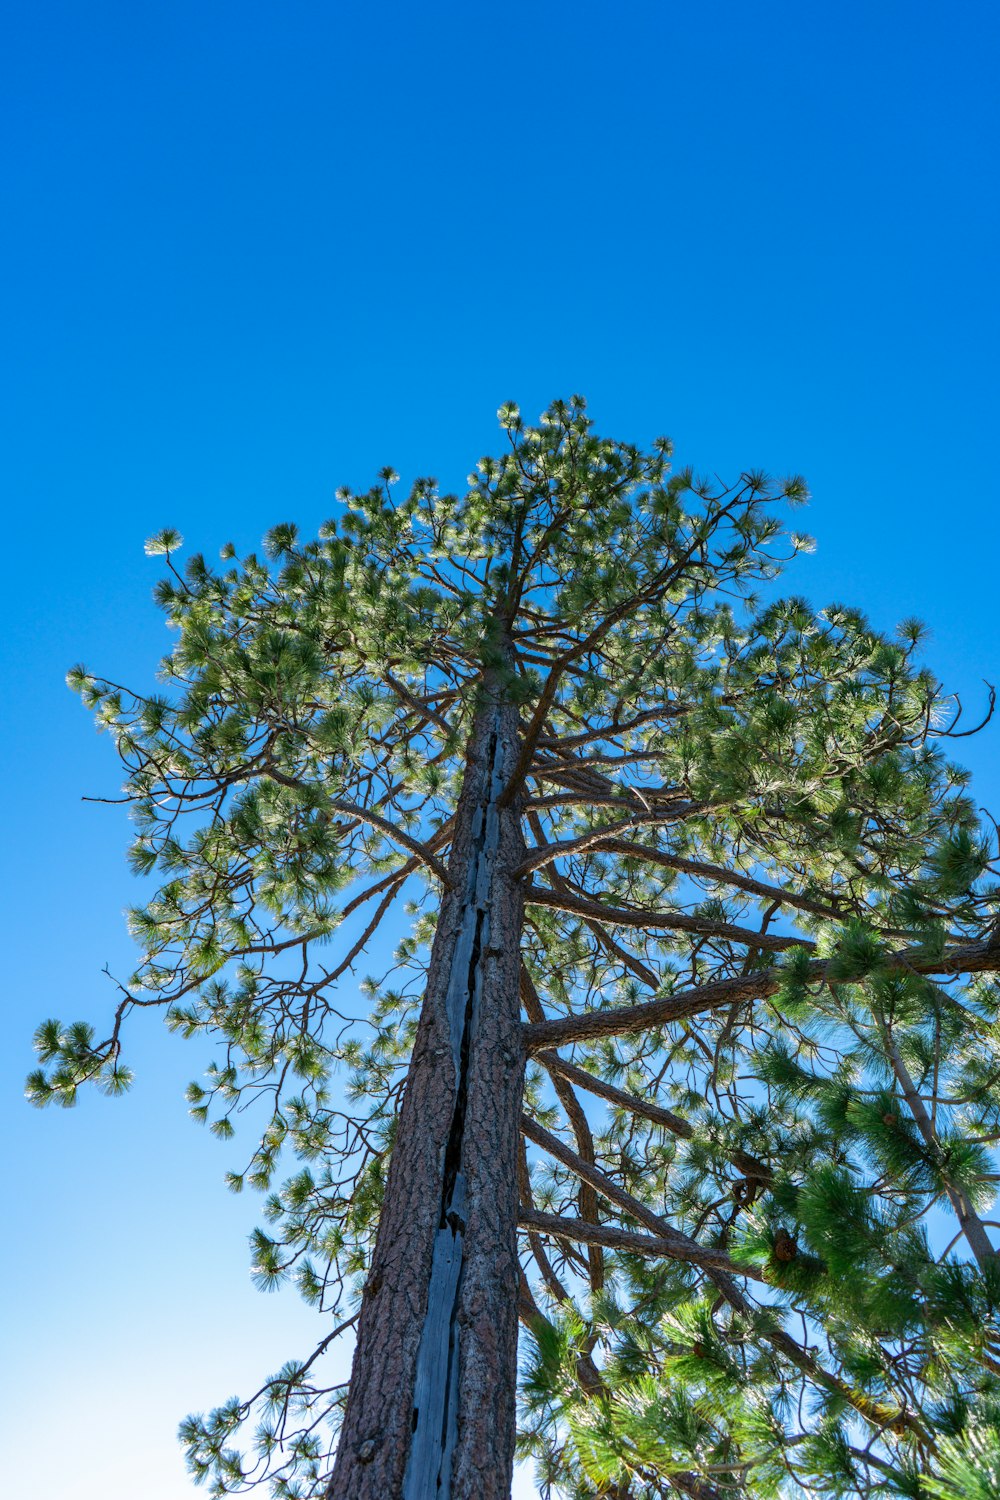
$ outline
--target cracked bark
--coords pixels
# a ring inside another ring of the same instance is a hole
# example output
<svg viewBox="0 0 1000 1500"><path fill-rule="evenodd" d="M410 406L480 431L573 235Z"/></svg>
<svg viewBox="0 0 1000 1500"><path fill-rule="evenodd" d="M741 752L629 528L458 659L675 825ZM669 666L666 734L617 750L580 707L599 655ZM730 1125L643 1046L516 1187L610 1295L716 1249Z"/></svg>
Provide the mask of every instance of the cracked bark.
<svg viewBox="0 0 1000 1500"><path fill-rule="evenodd" d="M525 858L518 799L500 797L518 760L518 710L505 702L497 684L488 685L472 727L448 873L451 886L443 898L368 1283L363 1301L348 1401L328 1498L334 1500L505 1500L510 1491L514 1447L519 1266L517 1254L517 1160L524 1056L520 1028L518 983L523 900L516 871Z"/></svg>

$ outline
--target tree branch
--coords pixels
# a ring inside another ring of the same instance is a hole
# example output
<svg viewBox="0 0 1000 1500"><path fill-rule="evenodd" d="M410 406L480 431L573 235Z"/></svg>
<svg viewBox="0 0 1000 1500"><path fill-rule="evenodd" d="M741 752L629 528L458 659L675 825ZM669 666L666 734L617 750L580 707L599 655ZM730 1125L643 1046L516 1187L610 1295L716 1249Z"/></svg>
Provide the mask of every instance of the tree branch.
<svg viewBox="0 0 1000 1500"><path fill-rule="evenodd" d="M561 890L551 890L532 884L525 890L526 903L553 908L611 925L684 932L732 941L751 947L781 952L794 948L814 948L815 944L803 938L777 935L677 913L665 913L636 908L611 907Z"/></svg>
<svg viewBox="0 0 1000 1500"><path fill-rule="evenodd" d="M665 1256L733 1276L743 1276L762 1281L766 1279L756 1267L745 1267L735 1264L724 1250L701 1246L694 1239L669 1225L653 1211L622 1188L598 1168L587 1163L560 1140L526 1115L522 1115L521 1128L526 1137L568 1168L577 1176L587 1181L605 1198L631 1217L646 1226L658 1240L672 1248L661 1251ZM734 1284L735 1295L740 1295ZM599 1230L604 1226L592 1226Z"/></svg>
<svg viewBox="0 0 1000 1500"><path fill-rule="evenodd" d="M525 1043L529 1053L570 1043L638 1032L667 1024L744 999L766 998L778 990L786 974L781 968L773 967L755 973L717 981L632 1006L612 1007L525 1026ZM930 958L920 949L903 949L885 956L885 966L927 976L1000 972L1000 946L989 941L952 947L939 958ZM804 978L807 984L829 983L829 966L826 960L813 960Z"/></svg>
<svg viewBox="0 0 1000 1500"><path fill-rule="evenodd" d="M426 845L403 831L390 821L372 810L332 797L323 800L323 811L337 812L374 827L412 854L432 871L447 890L451 884L446 868L434 857ZM264 774L279 784L295 790L306 790L306 784L296 777L288 775L269 765L264 770Z"/></svg>
<svg viewBox="0 0 1000 1500"><path fill-rule="evenodd" d="M558 1139L526 1115L522 1115L522 1130L527 1137L578 1175L586 1175L602 1195L651 1230L654 1236L672 1243L677 1253L669 1256L703 1268L734 1311L750 1319L754 1310L735 1281L736 1276L767 1280L758 1270L734 1264L723 1252L701 1246L688 1236L670 1226L656 1214L597 1169L590 1167ZM869 1398L823 1368L810 1353L778 1326L760 1331L767 1341L801 1370L829 1390L836 1391L869 1421L881 1428L893 1421L903 1423L929 1443L929 1438L918 1420L902 1410Z"/></svg>
<svg viewBox="0 0 1000 1500"><path fill-rule="evenodd" d="M524 1229L560 1238L635 1253L682 1261L704 1267L712 1265L736 1274L763 1282L767 1280L757 1268L739 1266L733 1263L723 1250L716 1251L699 1246L678 1232L668 1235L646 1235L608 1225L521 1209L519 1213L519 1223Z"/></svg>

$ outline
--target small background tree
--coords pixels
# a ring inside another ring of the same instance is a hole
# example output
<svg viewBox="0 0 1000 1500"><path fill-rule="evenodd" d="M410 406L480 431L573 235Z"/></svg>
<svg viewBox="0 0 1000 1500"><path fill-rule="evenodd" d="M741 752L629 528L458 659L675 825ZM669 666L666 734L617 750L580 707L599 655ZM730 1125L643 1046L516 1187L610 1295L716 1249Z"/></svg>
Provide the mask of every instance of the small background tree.
<svg viewBox="0 0 1000 1500"><path fill-rule="evenodd" d="M547 1491L576 1496L938 1495L995 1443L997 1266L987 1224L1000 1111L995 867L963 775L940 752L952 718L938 682L917 662L918 624L881 637L856 609L754 598L805 538L784 536L774 506L804 499L804 484L747 473L730 489L670 470L666 440L646 452L596 437L578 398L526 428L513 405L500 409L507 451L482 461L461 498L421 479L398 501L391 470L307 543L287 524L268 534L264 556L174 566L180 538L167 530L151 544L168 562L157 596L179 634L160 696L135 695L80 668L70 679L116 741L137 826L133 866L163 884L130 918L143 955L102 1042L88 1025L43 1024L30 1097L69 1104L85 1081L115 1093L128 1086L121 1028L135 1008L162 1007L171 1028L217 1039L219 1059L189 1093L192 1112L225 1138L245 1106L265 1114L258 1145L229 1185L267 1193L253 1270L262 1287L290 1278L333 1324L310 1357L285 1367L254 1396L183 1424L191 1471L221 1495L268 1483L276 1496L393 1494L506 1494L514 1441L515 1313L521 1324L521 1443ZM337 1333L359 1324L351 1393L324 1385L322 1356ZM368 962L365 1015L343 981Z"/></svg>

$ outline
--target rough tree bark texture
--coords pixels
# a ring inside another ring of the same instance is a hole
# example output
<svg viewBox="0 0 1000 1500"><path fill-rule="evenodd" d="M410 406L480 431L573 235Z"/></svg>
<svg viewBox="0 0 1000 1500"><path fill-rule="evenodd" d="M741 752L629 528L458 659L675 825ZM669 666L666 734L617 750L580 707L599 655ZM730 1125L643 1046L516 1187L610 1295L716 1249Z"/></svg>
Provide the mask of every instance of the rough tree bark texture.
<svg viewBox="0 0 1000 1500"><path fill-rule="evenodd" d="M335 1500L506 1500L510 1493L515 1429L518 1268L516 1239L518 1138L523 1066L519 1019L519 954L524 899L513 873L525 856L518 804L500 807L497 799L518 760L518 712L496 690L486 695L473 723L449 869L451 887L443 897L369 1280L365 1291L346 1413L328 1496Z"/></svg>

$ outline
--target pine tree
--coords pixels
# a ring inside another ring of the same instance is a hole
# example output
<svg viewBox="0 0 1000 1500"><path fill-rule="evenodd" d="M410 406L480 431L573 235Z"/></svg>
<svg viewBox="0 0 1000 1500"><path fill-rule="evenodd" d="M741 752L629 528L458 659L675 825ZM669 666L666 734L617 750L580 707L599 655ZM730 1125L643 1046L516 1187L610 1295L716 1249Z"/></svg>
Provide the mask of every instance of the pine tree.
<svg viewBox="0 0 1000 1500"><path fill-rule="evenodd" d="M265 1484L276 1497L497 1497L509 1495L520 1389L520 1452L534 1458L543 1494L705 1500L792 1495L950 1497L1000 1454L1000 1271L989 1234L1000 1120L1000 888L965 776L941 752L954 727L941 685L919 663L920 625L883 637L855 609L776 598L772 580L808 538L783 532L779 509L805 499L804 484L747 472L729 489L671 469L666 439L647 451L597 437L577 397L527 427L512 404L500 409L506 451L481 461L460 497L423 478L401 499L391 469L368 494L339 493L341 512L310 542L283 524L265 538L265 556L174 565L181 538L166 530L148 546L167 560L157 598L178 634L159 695L136 694L78 668L70 681L115 739L135 820L134 870L163 881L130 920L143 955L102 1042L86 1024L41 1026L30 1098L69 1104L86 1081L114 1094L128 1087L122 1028L135 1009L161 1006L172 1029L217 1039L218 1059L189 1095L193 1115L227 1138L238 1110L264 1112L259 1144L230 1185L268 1193L253 1266L261 1287L292 1279L336 1326L256 1393L182 1425L191 1472L222 1496ZM349 1388L323 1385L323 1353L350 1326L357 1342ZM351 980L364 961L387 971L362 983L360 1011Z"/></svg>

